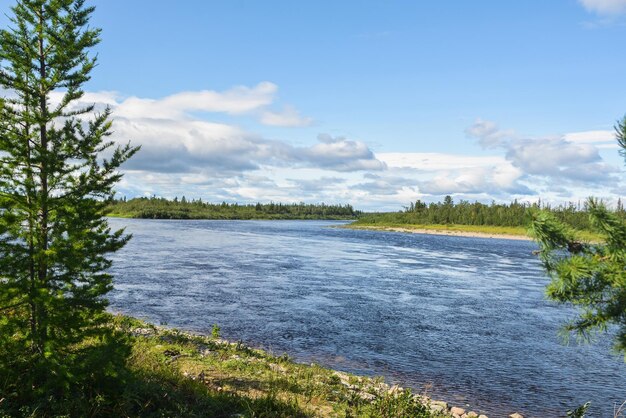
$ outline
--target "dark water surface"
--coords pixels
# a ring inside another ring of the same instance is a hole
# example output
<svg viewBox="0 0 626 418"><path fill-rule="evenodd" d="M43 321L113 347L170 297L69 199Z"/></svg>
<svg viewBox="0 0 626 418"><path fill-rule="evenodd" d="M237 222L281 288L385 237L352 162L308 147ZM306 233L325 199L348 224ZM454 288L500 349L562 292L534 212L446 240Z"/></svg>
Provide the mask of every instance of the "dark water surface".
<svg viewBox="0 0 626 418"><path fill-rule="evenodd" d="M575 311L544 300L544 288L548 281L531 251L537 247L532 242L381 232L328 228L339 223L323 221L171 221L110 219L112 227L126 226L135 238L114 257L115 290L111 293L111 309L187 330L209 333L213 323L219 324L225 337L290 355L303 362L317 362L329 367L367 375L383 375L388 382L425 390L437 398L496 417L518 411L528 416L564 416L564 411L591 399L593 407L592 416L613 416L613 403L626 400L626 368L622 357L611 354L607 338L592 346L564 346L557 334L559 327Z"/></svg>

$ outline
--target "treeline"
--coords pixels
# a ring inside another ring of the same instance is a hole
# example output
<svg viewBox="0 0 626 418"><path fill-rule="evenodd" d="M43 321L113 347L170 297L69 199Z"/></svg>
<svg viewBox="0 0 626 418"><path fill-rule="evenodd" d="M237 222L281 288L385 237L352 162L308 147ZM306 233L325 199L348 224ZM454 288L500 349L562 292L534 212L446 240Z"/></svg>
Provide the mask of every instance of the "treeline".
<svg viewBox="0 0 626 418"><path fill-rule="evenodd" d="M312 204L298 203L288 204L271 202L263 204L211 203L196 199L188 200L184 197L169 199L153 197L114 200L108 208L110 216L151 219L323 219L349 220L358 218L357 224L377 224L381 225L398 224L429 225L462 225L524 227L528 224L528 209L533 208L546 210L552 213L561 221L578 230L591 230L587 203L571 203L554 206L542 202L532 203L514 201L508 204L494 202L487 204L462 200L455 202L449 195L441 202L428 203L417 200L398 212L366 213L356 210L350 205ZM626 221L626 211L620 200L613 212Z"/></svg>
<svg viewBox="0 0 626 418"><path fill-rule="evenodd" d="M377 213L369 213L362 216L358 219L358 224L412 224L419 225L446 224L519 227L528 225L528 209L533 208L546 210L554 214L558 219L576 229L583 230L591 229L587 204L571 203L554 206L540 202L534 203L521 203L517 201L507 204L495 203L487 204L462 200L456 204L450 196L446 196L443 202L427 203L418 200L399 212ZM620 199L615 210L622 219L626 219L626 213Z"/></svg>
<svg viewBox="0 0 626 418"><path fill-rule="evenodd" d="M354 219L361 213L349 205L309 204L301 203L285 204L281 203L231 204L224 202L218 204L205 202L201 199L187 200L184 196L180 199L176 198L172 200L157 197L114 200L109 207L109 215L114 216L150 219L271 219Z"/></svg>

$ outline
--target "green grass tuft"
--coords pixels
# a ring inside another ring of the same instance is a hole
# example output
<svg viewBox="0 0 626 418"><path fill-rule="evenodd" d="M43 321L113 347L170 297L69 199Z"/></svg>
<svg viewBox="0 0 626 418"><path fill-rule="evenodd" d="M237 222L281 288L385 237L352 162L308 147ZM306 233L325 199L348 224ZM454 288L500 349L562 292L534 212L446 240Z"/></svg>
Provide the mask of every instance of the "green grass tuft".
<svg viewBox="0 0 626 418"><path fill-rule="evenodd" d="M200 336L154 326L133 318L122 316L114 316L111 325L126 334L130 342L131 351L125 366L123 383L114 391L102 391L96 383L87 391L77 391L67 396L19 403L20 395L6 391L9 387L0 380L0 416L22 417L73 416L105 417L114 416L171 417L396 417L402 416L421 417L434 417L445 416L432 413L421 397L412 395L410 391L385 385L382 380L355 376L338 372L315 365L296 364L288 355L275 355L237 343L228 342L212 336Z"/></svg>

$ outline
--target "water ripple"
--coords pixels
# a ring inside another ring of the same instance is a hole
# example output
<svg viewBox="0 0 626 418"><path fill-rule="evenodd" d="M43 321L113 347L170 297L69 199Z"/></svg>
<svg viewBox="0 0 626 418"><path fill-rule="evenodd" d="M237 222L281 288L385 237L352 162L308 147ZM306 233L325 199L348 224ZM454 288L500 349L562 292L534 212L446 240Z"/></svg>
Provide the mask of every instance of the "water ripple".
<svg viewBox="0 0 626 418"><path fill-rule="evenodd" d="M463 404L495 416L498 412L518 410L529 416L561 416L565 410L592 400L595 416L612 416L613 403L626 399L626 368L622 357L610 354L609 340L604 337L596 346L563 346L557 335L558 327L575 312L545 300L543 291L548 281L534 255L532 242L348 230L330 227L334 222L300 221L160 221L112 219L113 227L124 227L135 236L128 246L114 256L115 290L110 294L111 308L149 320L199 332L209 332L213 323L219 323L226 338L238 339L279 352L285 351L305 362L317 361L330 367L368 375L384 375L387 380L423 390L457 405Z"/></svg>

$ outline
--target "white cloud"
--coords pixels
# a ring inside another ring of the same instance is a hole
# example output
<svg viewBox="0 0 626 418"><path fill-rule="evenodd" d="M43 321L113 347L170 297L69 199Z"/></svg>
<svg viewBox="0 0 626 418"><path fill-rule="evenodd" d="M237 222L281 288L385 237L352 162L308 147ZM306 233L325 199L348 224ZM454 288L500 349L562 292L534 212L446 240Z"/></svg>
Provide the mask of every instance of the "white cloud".
<svg viewBox="0 0 626 418"><path fill-rule="evenodd" d="M433 195L477 194L484 194L501 199L511 199L514 195L519 196L528 196L537 193L519 181L520 173L514 169L493 167L486 168L475 168L441 172L431 179L419 183L419 188L420 192Z"/></svg>
<svg viewBox="0 0 626 418"><path fill-rule="evenodd" d="M472 125L465 129L465 134L469 137L478 138L481 146L485 148L496 148L503 145L504 142L509 138L515 134L511 131L506 131L500 130L496 123L491 121L483 120L479 118Z"/></svg>
<svg viewBox="0 0 626 418"><path fill-rule="evenodd" d="M386 168L385 164L376 158L373 153L365 143L358 141L349 140L343 137L332 137L327 134L319 134L318 139L319 143L309 148L302 149L297 152L302 158L314 161L319 167L341 171L372 170L383 170Z"/></svg>
<svg viewBox="0 0 626 418"><path fill-rule="evenodd" d="M507 147L506 157L517 167L529 174L548 175L558 175L565 168L584 165L590 163L600 162L601 158L596 147L590 144L577 144L569 142L563 139L541 139L535 140L531 139L529 140L520 140L516 141Z"/></svg>
<svg viewBox="0 0 626 418"><path fill-rule="evenodd" d="M599 149L611 149L615 150L619 149L615 136L615 132L611 130L597 130L593 131L587 131L564 134L563 139L569 142L574 143L592 144Z"/></svg>
<svg viewBox="0 0 626 418"><path fill-rule="evenodd" d="M301 116L297 110L291 106L286 106L281 112L265 111L261 113L260 121L265 125L272 126L296 127L303 126L308 126L313 122L312 118Z"/></svg>
<svg viewBox="0 0 626 418"><path fill-rule="evenodd" d="M615 143L615 132L608 130L597 130L593 131L588 131L569 133L563 135L563 139L570 142L575 143L603 143L610 142Z"/></svg>
<svg viewBox="0 0 626 418"><path fill-rule="evenodd" d="M270 162L271 158L279 154L281 144L264 141L234 126L197 120L132 119L126 118L115 118L113 139L121 143L130 139L134 145L142 145L142 150L125 165L129 168L155 172L189 172L201 169L208 171L230 173L256 169L260 160Z"/></svg>
<svg viewBox="0 0 626 418"><path fill-rule="evenodd" d="M588 11L604 15L611 15L618 14L622 13L626 11L626 0L578 0Z"/></svg>
<svg viewBox="0 0 626 418"><path fill-rule="evenodd" d="M584 199L588 196L594 196L610 200L614 197L614 192L622 182L619 174L622 169L621 164L615 164L605 161L600 150L616 148L613 132L604 130L588 131L567 133L559 136L532 138L525 138L509 131L504 135L500 135L498 129L493 129L487 132L491 136L507 138L498 142L497 146L491 148L503 152L505 158L516 171L503 171L497 176L503 180L500 184L506 191L506 186L511 183L511 178L517 178L517 184L528 187L545 201L560 203L564 201ZM480 142L483 137L474 135ZM497 126L492 121L489 126ZM470 126L466 132L472 131ZM477 129L472 132L482 132ZM517 190L523 193L523 188ZM482 126L485 121L480 121Z"/></svg>
<svg viewBox="0 0 626 418"><path fill-rule="evenodd" d="M456 154L432 153L381 153L376 156L388 165L388 171L384 176L391 176L395 173L402 173L402 175L413 179L411 184L417 187L422 196L426 195L441 196L449 194L485 194L495 197L508 199L513 195L532 195L536 193L520 182L524 173L502 156L471 156ZM379 175L377 178L385 179Z"/></svg>
<svg viewBox="0 0 626 418"><path fill-rule="evenodd" d="M511 164L503 164L493 167L492 172L492 183L498 188L505 190L511 189L515 187L519 187L517 184L518 180L522 177L523 173L520 169L516 167Z"/></svg>
<svg viewBox="0 0 626 418"><path fill-rule="evenodd" d="M129 97L116 107L116 115L127 118L178 119L185 117L190 117L189 112L219 112L233 114L241 114L258 110L271 104L274 100L274 96L277 91L277 86L269 82L262 82L254 87L239 86L223 92L219 92L206 90L193 92L182 92L160 99L150 99L134 97Z"/></svg>
<svg viewBox="0 0 626 418"><path fill-rule="evenodd" d="M419 182L415 176L401 176L400 173L391 173L383 173L379 174L367 173L362 177L365 181L356 184L352 186L353 189L365 191L370 196L388 196L397 195L408 192L412 192L415 196L419 194L417 186Z"/></svg>
<svg viewBox="0 0 626 418"><path fill-rule="evenodd" d="M210 172L220 176L238 174L246 171L257 170L263 167L284 166L317 167L332 171L345 172L364 170L382 170L386 167L363 142L341 138L330 144L320 142L311 146L294 146L285 141L265 139L258 135L230 125L196 120L142 119L116 118L114 139L121 143L131 138L133 144L142 145L142 150L125 165L131 169L159 172L184 173L198 171Z"/></svg>
<svg viewBox="0 0 626 418"><path fill-rule="evenodd" d="M507 164L506 159L500 156L473 156L457 154L435 153L380 153L376 156L391 168L410 168L425 171L432 171L463 168L480 167Z"/></svg>
<svg viewBox="0 0 626 418"><path fill-rule="evenodd" d="M485 121L478 119L474 124L466 129L466 133L477 139L484 148L500 149L505 152L505 157L515 167L521 170L527 176L542 176L542 180L555 183L566 181L571 182L582 182L595 185L613 183L617 181L614 175L618 169L604 162L599 152L599 145L606 147L612 146L609 131L590 131L571 133L557 137L535 138L523 138L510 131L501 131L494 122ZM487 140L490 138L498 138L498 140Z"/></svg>

